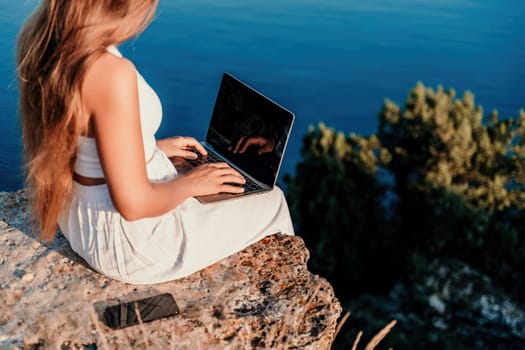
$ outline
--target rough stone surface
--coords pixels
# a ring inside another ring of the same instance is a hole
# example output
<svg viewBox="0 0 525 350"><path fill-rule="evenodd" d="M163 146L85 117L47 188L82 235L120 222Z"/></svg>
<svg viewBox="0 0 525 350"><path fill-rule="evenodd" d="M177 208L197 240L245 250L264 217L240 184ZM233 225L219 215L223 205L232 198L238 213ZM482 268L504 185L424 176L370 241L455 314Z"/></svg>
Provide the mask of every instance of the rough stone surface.
<svg viewBox="0 0 525 350"><path fill-rule="evenodd" d="M301 238L273 235L218 263L186 278L166 283L147 286L130 285L106 278L90 269L70 248L66 240L59 236L52 244L43 245L31 237L23 190L16 193L0 193L0 348L17 349L257 349L330 349L334 339L336 324L341 312L341 307L329 283L324 279L309 272L306 266L308 252ZM177 316L115 331L105 326L101 321L103 308L117 303L166 292L174 296L181 311Z"/></svg>
<svg viewBox="0 0 525 350"><path fill-rule="evenodd" d="M485 275L458 260L437 259L426 267L420 278L410 283L399 281L387 296L362 295L348 302L347 308L354 311L346 325L350 330L346 333L344 328L333 347L334 349L348 349L358 329L364 329L367 335L373 334L392 318L398 321L393 336L386 339L385 345L400 349L446 349L463 350L480 349L503 350L525 350L525 308L512 300Z"/></svg>

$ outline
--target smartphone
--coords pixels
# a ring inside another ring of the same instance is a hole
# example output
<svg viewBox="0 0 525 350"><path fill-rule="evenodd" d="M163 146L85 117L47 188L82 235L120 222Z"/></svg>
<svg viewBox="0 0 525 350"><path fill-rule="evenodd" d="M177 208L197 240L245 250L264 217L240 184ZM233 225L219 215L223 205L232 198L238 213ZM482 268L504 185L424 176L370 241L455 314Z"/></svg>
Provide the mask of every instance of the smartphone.
<svg viewBox="0 0 525 350"><path fill-rule="evenodd" d="M119 329L168 317L179 314L179 309L172 295L168 293L155 296L127 302L112 306L106 308L104 312L105 324L112 329Z"/></svg>

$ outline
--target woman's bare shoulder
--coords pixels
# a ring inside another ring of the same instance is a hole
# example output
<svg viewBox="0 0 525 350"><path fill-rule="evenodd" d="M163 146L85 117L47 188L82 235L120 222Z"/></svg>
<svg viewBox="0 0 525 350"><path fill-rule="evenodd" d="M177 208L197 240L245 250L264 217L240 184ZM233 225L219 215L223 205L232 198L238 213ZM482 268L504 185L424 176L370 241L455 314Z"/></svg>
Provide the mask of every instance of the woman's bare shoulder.
<svg viewBox="0 0 525 350"><path fill-rule="evenodd" d="M119 57L109 53L104 53L94 61L85 74L82 84L82 91L83 99L87 109L92 112L94 107L102 102L107 101L115 100L115 98L124 98L136 89L137 79L136 69L133 63L125 58Z"/></svg>

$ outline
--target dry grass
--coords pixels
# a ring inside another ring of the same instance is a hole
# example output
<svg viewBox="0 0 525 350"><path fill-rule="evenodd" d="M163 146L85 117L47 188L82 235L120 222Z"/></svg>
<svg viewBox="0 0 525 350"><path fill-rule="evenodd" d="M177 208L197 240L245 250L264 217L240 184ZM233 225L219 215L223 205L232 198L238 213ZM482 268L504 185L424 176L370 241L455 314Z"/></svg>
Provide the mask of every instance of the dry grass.
<svg viewBox="0 0 525 350"><path fill-rule="evenodd" d="M358 345L361 339L363 332L361 331L359 331L353 344L352 349L352 350L356 350L357 349L357 345Z"/></svg>
<svg viewBox="0 0 525 350"><path fill-rule="evenodd" d="M385 337L391 330L395 325L398 322L395 320L393 320L382 329L381 328L380 332L375 335L367 345L364 350L373 350Z"/></svg>
<svg viewBox="0 0 525 350"><path fill-rule="evenodd" d="M393 320L385 326L375 335L365 347L364 350L374 350L379 343L388 335L397 322L396 320ZM346 312L337 325L336 330L334 337L335 338L338 334L349 317L351 313L350 312ZM362 336L364 332L359 331L353 344L352 350L357 350L357 346L358 346Z"/></svg>

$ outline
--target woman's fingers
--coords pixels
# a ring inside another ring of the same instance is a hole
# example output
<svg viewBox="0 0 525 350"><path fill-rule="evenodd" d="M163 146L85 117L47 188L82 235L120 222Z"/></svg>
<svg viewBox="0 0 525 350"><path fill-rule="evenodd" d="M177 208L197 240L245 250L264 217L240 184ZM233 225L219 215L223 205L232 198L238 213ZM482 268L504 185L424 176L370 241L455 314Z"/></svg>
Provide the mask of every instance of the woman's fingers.
<svg viewBox="0 0 525 350"><path fill-rule="evenodd" d="M242 184L245 183L245 178L240 173L225 162L219 162L217 163L208 163L200 166L195 169L203 169L203 171L207 171L208 175L205 176L213 176L219 179L222 183L227 182L233 182Z"/></svg>
<svg viewBox="0 0 525 350"><path fill-rule="evenodd" d="M185 144L184 147L197 150L200 154L205 156L208 153L201 143L196 140L195 138L191 137L185 137L183 139Z"/></svg>
<svg viewBox="0 0 525 350"><path fill-rule="evenodd" d="M229 193L233 193L235 194L244 192L244 187L240 186L233 185L229 184L223 184L219 192Z"/></svg>
<svg viewBox="0 0 525 350"><path fill-rule="evenodd" d="M228 163L224 162L217 162L213 163L207 163L201 166L204 167L223 168L229 168L233 169Z"/></svg>
<svg viewBox="0 0 525 350"><path fill-rule="evenodd" d="M225 173L227 174L222 174L220 177L220 182L223 183L227 183L225 184L232 183L242 185L247 181L241 176L237 174Z"/></svg>
<svg viewBox="0 0 525 350"><path fill-rule="evenodd" d="M191 188L193 189L194 195L205 195L223 192L232 193L241 193L245 191L243 185L246 181L245 178L236 170L228 165L227 163L222 162L220 163L211 163L205 164L193 169L193 170L185 175L185 178Z"/></svg>
<svg viewBox="0 0 525 350"><path fill-rule="evenodd" d="M215 170L214 171L214 175L216 175L222 183L229 183L227 182L243 184L245 183L245 178L239 172L232 168L228 166L226 167L219 167Z"/></svg>
<svg viewBox="0 0 525 350"><path fill-rule="evenodd" d="M191 151L181 151L179 155L185 159L189 159L194 160L198 158L198 156L195 152Z"/></svg>
<svg viewBox="0 0 525 350"><path fill-rule="evenodd" d="M200 154L206 156L208 152L206 150L196 139L192 137L187 137L177 136L158 140L157 143L158 147L169 157L177 156L189 159L194 159Z"/></svg>

